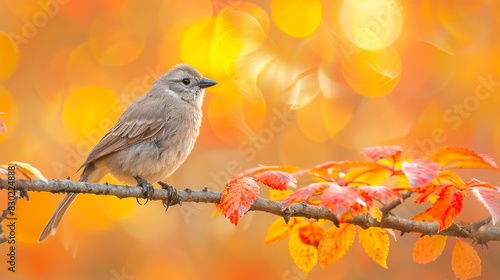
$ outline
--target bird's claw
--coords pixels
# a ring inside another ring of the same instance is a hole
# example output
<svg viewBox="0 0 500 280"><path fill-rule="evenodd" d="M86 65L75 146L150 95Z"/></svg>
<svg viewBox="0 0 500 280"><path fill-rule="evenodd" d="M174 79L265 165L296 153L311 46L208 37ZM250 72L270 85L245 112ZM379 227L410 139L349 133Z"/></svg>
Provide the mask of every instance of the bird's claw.
<svg viewBox="0 0 500 280"><path fill-rule="evenodd" d="M163 206L165 207L165 211L167 211L170 205L173 205L177 203L180 205L182 205L182 201L179 199L177 190L174 187L167 183L160 181L158 183L162 188L163 189L167 190L168 194L168 199L162 201Z"/></svg>
<svg viewBox="0 0 500 280"><path fill-rule="evenodd" d="M152 197L154 192L154 188L153 187L150 183L138 176L134 176L134 178L137 182L137 186L141 187L143 190L142 192L145 197L146 200L144 204L142 204L139 202L139 198L136 198L138 204L143 205L147 204Z"/></svg>

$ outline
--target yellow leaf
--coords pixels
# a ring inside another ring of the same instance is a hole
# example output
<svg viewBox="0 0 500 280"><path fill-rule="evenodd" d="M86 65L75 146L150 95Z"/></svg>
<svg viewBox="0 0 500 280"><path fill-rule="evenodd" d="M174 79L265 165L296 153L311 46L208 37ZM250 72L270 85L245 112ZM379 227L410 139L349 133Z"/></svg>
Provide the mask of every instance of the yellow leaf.
<svg viewBox="0 0 500 280"><path fill-rule="evenodd" d="M382 213L380 209L378 207L374 206L373 206L369 208L369 212L368 213L374 218L378 221L381 222L382 217Z"/></svg>
<svg viewBox="0 0 500 280"><path fill-rule="evenodd" d="M454 272L456 277L460 279L469 279L475 277L480 276L482 268L481 265L481 261L477 253L472 246L461 240L457 238L457 242L453 250L452 255L452 268Z"/></svg>
<svg viewBox="0 0 500 280"><path fill-rule="evenodd" d="M294 192L291 190L286 190L282 191L273 189L270 189L269 192L269 198L272 200L276 200L278 201L283 200L291 194Z"/></svg>
<svg viewBox="0 0 500 280"><path fill-rule="evenodd" d="M441 255L444 248L447 240L447 236L437 235L431 236L424 236L419 239L415 244L412 255L413 259L416 263L425 264L435 260Z"/></svg>
<svg viewBox="0 0 500 280"><path fill-rule="evenodd" d="M318 253L318 249L314 246L303 243L299 234L299 230L295 230L290 234L289 245L289 250L292 257L295 263L298 267L304 274L308 274L315 266L317 262Z"/></svg>
<svg viewBox="0 0 500 280"><path fill-rule="evenodd" d="M326 232L318 247L318 261L321 266L325 267L330 264L339 260L346 254L352 245L354 241L355 233L355 226L351 224L345 223L341 223L339 227L332 227L326 231Z"/></svg>
<svg viewBox="0 0 500 280"><path fill-rule="evenodd" d="M349 169L344 176L344 180L349 181L363 182L363 184L379 185L391 175L391 171L390 171L382 165L378 166L366 166L354 168Z"/></svg>
<svg viewBox="0 0 500 280"><path fill-rule="evenodd" d="M386 260L388 255L389 247L389 238L385 230L381 228L372 227L365 230L360 228L359 233L359 240L366 253L378 264L383 267L387 268Z"/></svg>
<svg viewBox="0 0 500 280"><path fill-rule="evenodd" d="M32 176L38 179L47 182L49 181L43 176L39 170L27 163L13 161L4 166L4 168L7 166L15 166L16 170L14 171L18 171L22 174L28 179L29 179L30 181Z"/></svg>
<svg viewBox="0 0 500 280"><path fill-rule="evenodd" d="M290 232L299 224L305 221L305 218L301 217L291 217L287 225L284 220L284 219L280 217L273 222L268 228L267 233L265 237L264 243L266 244L284 239L289 236Z"/></svg>

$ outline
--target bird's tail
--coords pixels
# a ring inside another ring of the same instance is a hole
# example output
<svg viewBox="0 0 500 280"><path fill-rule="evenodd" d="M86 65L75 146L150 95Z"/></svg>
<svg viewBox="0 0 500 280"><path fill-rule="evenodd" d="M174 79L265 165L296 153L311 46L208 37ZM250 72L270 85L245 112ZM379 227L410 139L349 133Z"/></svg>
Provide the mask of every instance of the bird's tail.
<svg viewBox="0 0 500 280"><path fill-rule="evenodd" d="M56 229L67 210L77 196L77 193L68 193L64 198L55 211L52 215L44 228L41 233L38 241L41 242L45 241L48 237L55 234ZM106 172L105 170L97 170L94 163L87 163L83 166L84 169L79 180L81 182L97 182L102 179Z"/></svg>
<svg viewBox="0 0 500 280"><path fill-rule="evenodd" d="M50 218L43 230L40 236L38 241L41 242L45 241L49 236L55 234L56 229L65 213L71 204L77 196L77 193L68 193L64 198Z"/></svg>

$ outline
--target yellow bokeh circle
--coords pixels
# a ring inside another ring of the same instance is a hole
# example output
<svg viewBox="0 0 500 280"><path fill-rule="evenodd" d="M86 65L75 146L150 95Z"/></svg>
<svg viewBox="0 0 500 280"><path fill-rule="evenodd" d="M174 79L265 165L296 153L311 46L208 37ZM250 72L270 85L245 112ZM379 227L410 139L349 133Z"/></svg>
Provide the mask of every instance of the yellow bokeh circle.
<svg viewBox="0 0 500 280"><path fill-rule="evenodd" d="M320 24L322 19L322 3L318 0L273 0L271 3L271 10L273 21L280 30L293 37L304 38L309 36L316 31Z"/></svg>
<svg viewBox="0 0 500 280"><path fill-rule="evenodd" d="M4 33L0 32L0 81L4 81L9 78L15 69L18 63L19 55L19 50L14 40L8 35Z"/></svg>
<svg viewBox="0 0 500 280"><path fill-rule="evenodd" d="M393 47L375 51L364 51L358 49L347 56L342 57L342 69L344 78L347 84L355 91L361 95L366 96L383 96L391 92L399 82L402 71L402 63L399 55Z"/></svg>
<svg viewBox="0 0 500 280"><path fill-rule="evenodd" d="M65 130L69 140L75 143L79 143L83 140L88 140L94 145L109 129L111 125L115 123L121 112L118 108L120 104L114 92L106 88L95 86L89 86L87 87L79 88L72 90L66 99L63 106L63 122Z"/></svg>
<svg viewBox="0 0 500 280"><path fill-rule="evenodd" d="M357 47L366 50L376 50L388 47L397 39L403 27L404 11L401 4L398 0L344 0L340 7L339 13L338 17L333 17L336 19L338 18L341 29L346 39Z"/></svg>

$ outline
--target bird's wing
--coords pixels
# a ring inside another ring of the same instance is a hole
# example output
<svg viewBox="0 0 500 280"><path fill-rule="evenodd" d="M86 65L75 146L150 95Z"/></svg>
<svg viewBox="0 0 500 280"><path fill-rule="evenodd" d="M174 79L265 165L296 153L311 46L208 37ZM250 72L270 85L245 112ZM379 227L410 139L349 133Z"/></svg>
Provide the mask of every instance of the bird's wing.
<svg viewBox="0 0 500 280"><path fill-rule="evenodd" d="M146 104L149 102L136 102L129 107L123 114L120 119L115 125L99 142L89 154L86 161L79 169L83 168L86 165L112 153L119 151L150 138L156 135L165 126L168 121L167 114L165 113L166 107L164 106L160 107L159 104ZM153 105L150 107L147 105Z"/></svg>

